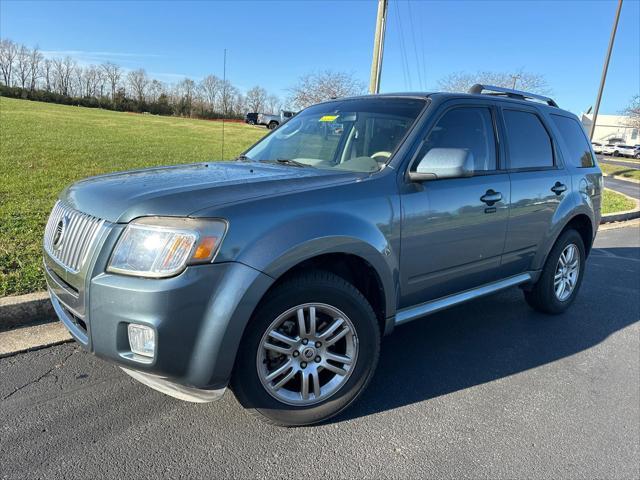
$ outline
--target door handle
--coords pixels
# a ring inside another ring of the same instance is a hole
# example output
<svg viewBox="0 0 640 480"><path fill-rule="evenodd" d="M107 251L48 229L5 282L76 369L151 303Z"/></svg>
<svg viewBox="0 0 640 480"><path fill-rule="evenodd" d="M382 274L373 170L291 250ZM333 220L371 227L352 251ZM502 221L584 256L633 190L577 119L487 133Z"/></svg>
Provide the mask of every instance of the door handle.
<svg viewBox="0 0 640 480"><path fill-rule="evenodd" d="M561 194L567 190L567 186L558 181L552 188L551 186L551 191L555 193L556 195L560 195Z"/></svg>
<svg viewBox="0 0 640 480"><path fill-rule="evenodd" d="M483 202L490 206L499 201L502 200L502 194L491 189L490 189L479 199Z"/></svg>

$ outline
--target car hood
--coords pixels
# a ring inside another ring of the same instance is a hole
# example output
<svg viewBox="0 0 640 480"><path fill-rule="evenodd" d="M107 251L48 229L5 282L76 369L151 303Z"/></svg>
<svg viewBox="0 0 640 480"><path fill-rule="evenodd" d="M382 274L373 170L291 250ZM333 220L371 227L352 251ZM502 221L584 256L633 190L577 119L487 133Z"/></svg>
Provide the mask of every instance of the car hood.
<svg viewBox="0 0 640 480"><path fill-rule="evenodd" d="M199 210L266 196L277 195L353 181L363 175L342 171L337 171L253 162L213 162L129 171L88 178L72 185L61 194L61 200L78 210L111 222L126 222L141 216L187 216Z"/></svg>

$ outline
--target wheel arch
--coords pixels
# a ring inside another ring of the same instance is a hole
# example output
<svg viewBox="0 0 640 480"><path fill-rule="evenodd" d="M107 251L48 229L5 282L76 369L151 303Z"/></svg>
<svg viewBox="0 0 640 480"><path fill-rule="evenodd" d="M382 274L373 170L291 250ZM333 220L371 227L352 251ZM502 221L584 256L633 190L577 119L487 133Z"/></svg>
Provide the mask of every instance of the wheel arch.
<svg viewBox="0 0 640 480"><path fill-rule="evenodd" d="M562 222L557 222L557 226L554 230L554 235L550 237L544 248L539 251L533 264L533 269L539 269L543 268L549 254L562 234L569 229L575 229L580 235L583 241L585 249L585 255L588 256L591 250L597 228L592 217L587 212L580 210L576 210L564 218Z"/></svg>

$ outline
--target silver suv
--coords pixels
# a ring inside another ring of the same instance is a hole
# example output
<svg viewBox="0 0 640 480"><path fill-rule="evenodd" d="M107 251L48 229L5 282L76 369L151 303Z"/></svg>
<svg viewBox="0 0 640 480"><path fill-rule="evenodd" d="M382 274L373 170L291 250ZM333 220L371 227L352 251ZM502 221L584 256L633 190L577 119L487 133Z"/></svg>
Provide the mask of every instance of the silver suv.
<svg viewBox="0 0 640 480"><path fill-rule="evenodd" d="M376 369L382 336L390 334L395 327L452 306L510 287L520 286L530 307L549 314L561 314L576 299L600 218L602 178L591 147L577 118L548 99L524 92L478 85L468 94L436 93L387 94L334 100L307 108L251 147L234 162L204 163L117 173L82 180L63 191L49 218L44 239L44 262L51 300L59 317L82 347L117 365L137 380L177 398L198 402L214 400L230 385L241 404L278 425L304 425L324 421L349 406L367 386Z"/></svg>

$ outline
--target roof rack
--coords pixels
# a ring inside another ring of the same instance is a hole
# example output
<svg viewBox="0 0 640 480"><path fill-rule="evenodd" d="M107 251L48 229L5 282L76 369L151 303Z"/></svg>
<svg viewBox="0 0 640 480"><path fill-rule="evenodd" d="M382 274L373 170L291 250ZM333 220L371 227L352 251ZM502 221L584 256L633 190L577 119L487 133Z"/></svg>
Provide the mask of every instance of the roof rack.
<svg viewBox="0 0 640 480"><path fill-rule="evenodd" d="M488 85L476 84L470 88L468 93L473 94L481 94L486 91L488 95L505 96L516 99L524 100L531 99L541 101L552 107L558 107L557 103L552 99L544 96L526 92L507 88Z"/></svg>

